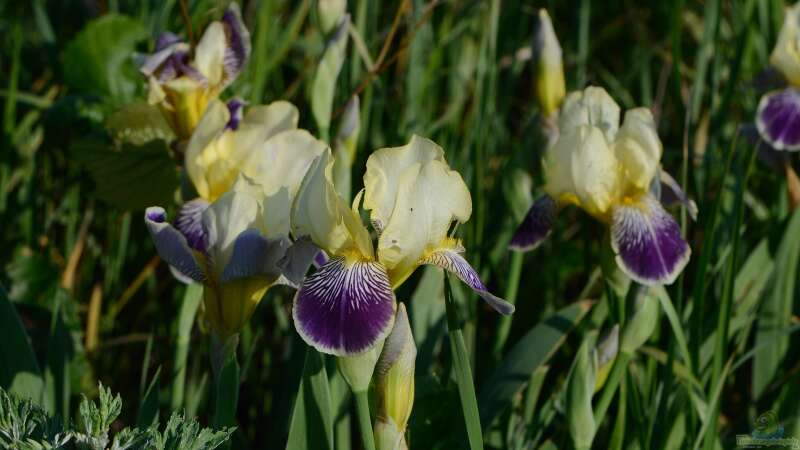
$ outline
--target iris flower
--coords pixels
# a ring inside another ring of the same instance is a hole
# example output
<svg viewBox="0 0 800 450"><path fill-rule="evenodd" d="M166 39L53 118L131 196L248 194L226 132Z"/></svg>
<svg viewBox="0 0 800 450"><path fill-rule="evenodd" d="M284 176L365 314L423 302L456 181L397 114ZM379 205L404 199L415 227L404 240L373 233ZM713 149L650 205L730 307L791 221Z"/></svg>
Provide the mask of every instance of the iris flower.
<svg viewBox="0 0 800 450"><path fill-rule="evenodd" d="M272 106L254 108L241 120L237 114L230 115L224 104L218 103L203 119L210 126L197 129L211 135L209 147L214 149L208 160L224 155L218 164L236 163L225 183L226 191L208 197L215 199L210 204L204 199L193 200L182 207L174 227L166 222L166 214L163 208L153 206L146 211L145 220L160 256L183 276L205 284L204 299L206 314L213 328L223 337L235 333L248 320L258 302L269 287L277 283L294 285L300 283L317 249L307 241L292 241L289 236L291 207L304 176L311 164L328 147L304 130L290 129L271 134L293 115L274 115ZM238 130L249 137L242 137L231 131L238 120ZM199 130L192 139L203 139ZM239 161L235 155L248 155Z"/></svg>
<svg viewBox="0 0 800 450"><path fill-rule="evenodd" d="M222 90L236 79L249 58L251 50L250 36L242 21L238 3L232 2L220 21L214 21L206 29L202 37L194 49L174 34L168 32L161 34L157 40L155 52L142 58L139 62L139 70L147 77L149 85L148 102L159 107L167 121L180 140L188 139L197 125L210 101L216 99Z"/></svg>
<svg viewBox="0 0 800 450"><path fill-rule="evenodd" d="M469 219L472 209L470 194L461 176L447 165L442 148L427 139L414 136L406 146L376 150L369 158L364 179L365 189L358 193L351 208L337 194L332 181L333 162L329 149L315 160L305 177L293 208L292 219L293 234L298 237L307 236L330 256L330 260L305 279L294 299L293 315L296 328L305 342L322 352L339 356L350 356L364 352L386 337L392 328L396 305L393 291L421 265L432 264L454 273L500 313L511 314L514 306L491 294L462 255L464 250L460 241L447 235L454 222L463 223ZM360 219L359 208L362 199L377 237L376 244Z"/></svg>
<svg viewBox="0 0 800 450"><path fill-rule="evenodd" d="M610 227L611 244L618 266L632 279L645 285L671 284L689 261L691 249L681 236L680 228L651 191L651 185L659 180L662 147L651 112L646 108L635 108L627 111L620 127L620 108L603 88L590 87L585 90L571 93L566 97L558 117L558 136L545 152L543 164L546 180L545 195L537 199L512 239L511 248L518 250L528 250L538 245L550 232L558 209L567 205L575 205ZM672 188L682 196L682 191L670 177Z"/></svg>
<svg viewBox="0 0 800 450"><path fill-rule="evenodd" d="M770 56L769 62L784 78L787 85L784 89L775 90L764 95L759 102L756 117L756 125L760 135L772 148L781 151L795 151L800 150L800 3L786 9L784 22L779 34L777 43Z"/></svg>

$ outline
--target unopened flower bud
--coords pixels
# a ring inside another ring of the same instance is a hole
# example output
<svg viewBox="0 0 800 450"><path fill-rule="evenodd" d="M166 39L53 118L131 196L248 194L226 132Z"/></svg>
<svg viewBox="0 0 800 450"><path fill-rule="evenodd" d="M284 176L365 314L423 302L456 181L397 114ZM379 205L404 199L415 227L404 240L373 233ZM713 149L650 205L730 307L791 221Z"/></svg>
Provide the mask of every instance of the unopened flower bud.
<svg viewBox="0 0 800 450"><path fill-rule="evenodd" d="M653 333L658 322L659 314L659 304L656 299L646 295L646 289L632 284L631 289L637 288L640 289L636 298L636 310L633 316L625 326L622 335L620 345L620 351L631 355L648 340Z"/></svg>
<svg viewBox="0 0 800 450"><path fill-rule="evenodd" d="M318 0L318 12L320 27L323 33L327 35L338 25L346 10L347 4L346 0Z"/></svg>
<svg viewBox="0 0 800 450"><path fill-rule="evenodd" d="M375 428L376 440L379 450L398 450L407 448L404 435L407 424L410 417L414 399L414 381L415 361L417 350L413 338L405 307L401 302L397 310L395 322L392 332L386 339L383 352L377 366L377 389L379 401L377 422Z"/></svg>
<svg viewBox="0 0 800 450"><path fill-rule="evenodd" d="M545 9L539 10L535 29L533 49L533 59L535 67L535 88L540 108L544 117L551 117L558 109L565 96L566 91L562 59L562 50L552 25L549 15Z"/></svg>
<svg viewBox="0 0 800 450"><path fill-rule="evenodd" d="M338 358L338 363L340 371L353 392L363 392L368 389L377 362L380 356L384 343L381 341L365 352L352 356L343 356Z"/></svg>

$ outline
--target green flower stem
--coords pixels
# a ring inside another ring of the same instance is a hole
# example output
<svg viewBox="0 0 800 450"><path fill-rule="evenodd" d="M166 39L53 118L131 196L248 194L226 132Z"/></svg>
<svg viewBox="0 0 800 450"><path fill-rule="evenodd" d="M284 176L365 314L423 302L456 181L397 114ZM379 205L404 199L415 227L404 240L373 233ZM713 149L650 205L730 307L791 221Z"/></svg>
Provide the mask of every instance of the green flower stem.
<svg viewBox="0 0 800 450"><path fill-rule="evenodd" d="M594 409L594 419L595 423L598 428L607 411L624 375L632 355L621 351L617 356L602 393L600 399Z"/></svg>
<svg viewBox="0 0 800 450"><path fill-rule="evenodd" d="M354 392L354 396L356 400L356 406L360 429L363 445L365 450L376 450L372 426L372 423L369 410L368 391Z"/></svg>
<svg viewBox="0 0 800 450"><path fill-rule="evenodd" d="M611 371L603 389L600 399L594 409L594 418L595 424L598 428L607 411L619 385L622 380L629 363L634 354L620 350L615 360ZM624 305L621 306L621 312L625 312L625 316L633 316L633 311L637 298L646 293L647 287L634 282L631 282L626 295ZM620 324L622 329L620 332L620 346L625 333L625 324ZM636 326L635 322L629 326Z"/></svg>
<svg viewBox="0 0 800 450"><path fill-rule="evenodd" d="M505 295L505 300L511 304L515 304L519 285L524 254L521 252L512 252L507 285ZM501 315L500 317L493 348L493 354L496 362L501 359L502 352L509 334L513 315Z"/></svg>
<svg viewBox="0 0 800 450"><path fill-rule="evenodd" d="M171 396L171 411L180 411L184 405L184 398L187 360L190 343L191 332L199 305L202 298L202 285L198 283L194 283L187 286L182 301L178 319L178 323L173 364L173 374Z"/></svg>
<svg viewBox="0 0 800 450"><path fill-rule="evenodd" d="M445 297L447 321L454 370L470 446L470 450L483 450L483 439L471 369L469 356L466 349L461 322L458 317L457 306L454 300L448 276L445 273Z"/></svg>
<svg viewBox="0 0 800 450"><path fill-rule="evenodd" d="M212 423L213 427L218 430L223 428L235 426L236 422L236 413L239 391L239 367L236 354L239 338L236 334L223 341L216 336L212 336L212 366L214 377L215 394L214 399L214 411ZM230 443L220 448L230 448Z"/></svg>

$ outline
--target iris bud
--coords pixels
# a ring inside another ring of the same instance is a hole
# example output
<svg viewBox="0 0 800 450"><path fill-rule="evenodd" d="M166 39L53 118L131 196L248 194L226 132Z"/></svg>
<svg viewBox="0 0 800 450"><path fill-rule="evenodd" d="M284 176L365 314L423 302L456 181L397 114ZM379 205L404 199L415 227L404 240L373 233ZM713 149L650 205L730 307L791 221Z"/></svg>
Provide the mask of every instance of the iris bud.
<svg viewBox="0 0 800 450"><path fill-rule="evenodd" d="M549 117L556 113L564 98L566 91L562 59L562 50L552 25L549 15L545 9L540 9L537 17L533 49L533 59L535 66L535 88L540 108L544 117Z"/></svg>
<svg viewBox="0 0 800 450"><path fill-rule="evenodd" d="M379 403L377 421L375 428L377 446L379 450L395 450L407 448L404 435L408 421L410 417L414 399L414 382L415 360L417 352L404 304L400 303L398 307L394 326L392 332L387 338L377 368L377 388Z"/></svg>
<svg viewBox="0 0 800 450"><path fill-rule="evenodd" d="M383 347L383 342L379 342L366 351L362 353L352 356L343 356L338 358L338 363L340 371L353 392L363 392L368 389L377 362Z"/></svg>
<svg viewBox="0 0 800 450"><path fill-rule="evenodd" d="M590 334L583 342L579 350L568 380L566 395L566 415L568 419L569 429L575 449L590 449L596 430L592 407L592 398L596 382L598 363L597 353L594 348L596 334Z"/></svg>

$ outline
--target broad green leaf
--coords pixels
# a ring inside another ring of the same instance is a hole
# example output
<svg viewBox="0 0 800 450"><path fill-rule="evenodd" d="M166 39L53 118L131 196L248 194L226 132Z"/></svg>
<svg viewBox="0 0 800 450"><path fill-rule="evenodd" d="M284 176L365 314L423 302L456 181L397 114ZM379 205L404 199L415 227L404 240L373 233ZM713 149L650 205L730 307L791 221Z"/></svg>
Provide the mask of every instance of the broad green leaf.
<svg viewBox="0 0 800 450"><path fill-rule="evenodd" d="M752 396L757 399L761 396L778 371L789 347L789 336L783 333L783 329L787 328L790 324L793 304L795 296L795 285L798 274L798 259L800 259L800 208L792 215L777 251L774 264L781 269L775 271L770 291L759 311L755 345L770 342L755 353L753 364Z"/></svg>
<svg viewBox="0 0 800 450"><path fill-rule="evenodd" d="M151 105L144 101L138 101L124 106L109 116L105 124L115 140L136 145L143 145L152 140L161 140L169 142L176 137L157 106Z"/></svg>
<svg viewBox="0 0 800 450"><path fill-rule="evenodd" d="M141 146L123 144L119 151L105 144L98 142L85 142L72 147L72 154L90 173L96 184L95 194L102 200L120 209L141 209L155 205L167 206L173 202L174 194L179 184L178 174L165 142L158 139Z"/></svg>
<svg viewBox="0 0 800 450"><path fill-rule="evenodd" d="M302 378L298 388L298 392L295 402L286 449L291 450L333 450L332 415L332 404L327 375L322 354L309 347L306 350L306 355Z"/></svg>
<svg viewBox="0 0 800 450"><path fill-rule="evenodd" d="M11 393L30 400L37 404L41 404L44 384L33 350L22 322L15 308L6 296L5 291L0 288L0 387Z"/></svg>
<svg viewBox="0 0 800 450"><path fill-rule="evenodd" d="M148 38L149 34L146 27L137 20L122 15L108 14L88 23L84 29L68 44L63 57L64 77L68 85L77 91L92 95L100 95L108 104L119 105L133 98L138 86L144 84L133 63L133 56L136 44Z"/></svg>
<svg viewBox="0 0 800 450"><path fill-rule="evenodd" d="M492 375L478 396L482 427L487 428L501 412L511 405L513 399L526 384L533 372L547 362L564 341L575 325L579 323L595 303L586 299L569 305L533 328L524 335L512 349Z"/></svg>

